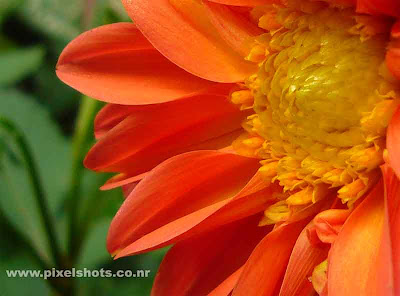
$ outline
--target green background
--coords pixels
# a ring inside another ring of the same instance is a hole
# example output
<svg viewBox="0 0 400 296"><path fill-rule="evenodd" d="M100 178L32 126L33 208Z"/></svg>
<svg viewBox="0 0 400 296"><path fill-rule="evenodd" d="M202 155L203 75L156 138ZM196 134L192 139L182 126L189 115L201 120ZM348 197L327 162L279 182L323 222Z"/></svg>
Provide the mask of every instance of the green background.
<svg viewBox="0 0 400 296"><path fill-rule="evenodd" d="M151 269L151 277L142 279L116 278L80 278L75 280L76 295L148 295L159 264L165 251L160 251L113 261L105 247L106 236L111 219L123 201L120 189L104 192L97 189L110 176L97 174L82 168L81 159L93 143L92 126L88 125L88 134L78 138L75 131L77 115L84 99L96 111L102 107L102 103L91 103L80 94L59 81L54 70L59 55L68 42L86 30L100 25L122 21L129 21L119 0L99 0L95 1L77 0L0 0L0 117L10 120L24 134L34 156L58 239L64 253L67 248L68 193L73 189L78 196L77 220L80 230L75 235L82 243L74 267L79 268L120 270ZM2 131L0 137L0 296L19 295L57 295L44 280L36 278L6 278L5 269L39 269L32 257L27 240L44 260L52 264L48 245L24 162L12 137ZM78 171L79 187L74 188L73 175Z"/></svg>

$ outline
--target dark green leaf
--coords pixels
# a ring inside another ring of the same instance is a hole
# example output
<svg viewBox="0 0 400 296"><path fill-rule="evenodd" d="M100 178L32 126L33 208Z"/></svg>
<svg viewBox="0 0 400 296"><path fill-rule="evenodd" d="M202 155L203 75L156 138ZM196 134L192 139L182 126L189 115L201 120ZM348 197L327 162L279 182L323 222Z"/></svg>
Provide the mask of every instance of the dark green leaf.
<svg viewBox="0 0 400 296"><path fill-rule="evenodd" d="M13 84L17 82L38 69L43 61L44 53L44 49L40 47L32 47L30 48L18 49L12 50L5 52L0 53L0 87Z"/></svg>
<svg viewBox="0 0 400 296"><path fill-rule="evenodd" d="M85 1L77 0L62 1L46 0L25 0L24 5L21 6L20 13L25 22L51 38L64 41L65 43L77 36L80 32L80 20L83 6Z"/></svg>
<svg viewBox="0 0 400 296"><path fill-rule="evenodd" d="M0 3L0 24L2 23L9 13L10 13L18 7L22 2L22 0L1 0Z"/></svg>
<svg viewBox="0 0 400 296"><path fill-rule="evenodd" d="M70 146L51 119L48 113L30 97L25 95L18 91L0 89L0 115L13 121L23 131L32 150L33 155L38 165L39 173L47 194L50 210L57 222L61 222L63 217L59 212L61 208L61 202L64 198L69 169L70 155L69 151ZM0 205L11 222L24 233L28 235L43 255L48 255L47 247L43 243L43 228L40 222L36 205L23 163L12 161L7 157L2 158L2 169L0 173ZM10 140L2 137L17 156L19 151ZM60 223L56 224L62 229Z"/></svg>

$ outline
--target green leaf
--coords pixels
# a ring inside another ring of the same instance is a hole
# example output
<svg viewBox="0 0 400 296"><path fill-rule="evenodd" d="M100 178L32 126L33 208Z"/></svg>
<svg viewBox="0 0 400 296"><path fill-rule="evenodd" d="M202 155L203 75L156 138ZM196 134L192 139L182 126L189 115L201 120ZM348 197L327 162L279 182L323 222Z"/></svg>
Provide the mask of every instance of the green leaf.
<svg viewBox="0 0 400 296"><path fill-rule="evenodd" d="M110 8L115 14L118 17L119 21L130 21L130 19L128 15L123 6L122 1L108 0L108 4Z"/></svg>
<svg viewBox="0 0 400 296"><path fill-rule="evenodd" d="M35 76L34 81L36 85L36 96L40 98L40 102L46 105L53 115L60 119L64 119L66 117L71 116L80 102L80 94L72 88L60 81L55 74L55 66L56 60L52 63L43 64Z"/></svg>
<svg viewBox="0 0 400 296"><path fill-rule="evenodd" d="M130 20L128 15L124 9L121 1L105 0L97 0L93 10L92 16L91 27L95 27L107 24L119 22L129 22Z"/></svg>
<svg viewBox="0 0 400 296"><path fill-rule="evenodd" d="M0 25L8 15L10 13L14 10L21 4L22 0L1 0L0 3Z"/></svg>
<svg viewBox="0 0 400 296"><path fill-rule="evenodd" d="M84 269L82 268L94 269L101 262L108 261L112 260L110 255L106 249L106 239L109 226L111 222L111 219L105 219L95 224L90 230L87 237L84 245L81 251L80 257L78 261L77 268Z"/></svg>
<svg viewBox="0 0 400 296"><path fill-rule="evenodd" d="M62 1L46 0L25 0L23 5L20 10L20 14L27 24L32 26L36 29L52 39L61 40L66 43L75 37L80 33L80 19L83 7L85 1L77 0Z"/></svg>
<svg viewBox="0 0 400 296"><path fill-rule="evenodd" d="M44 49L40 47L30 47L32 48L16 49L1 53L0 54L0 87L10 85L15 83L24 78L35 71L39 68L43 60L44 54Z"/></svg>
<svg viewBox="0 0 400 296"><path fill-rule="evenodd" d="M46 191L51 214L56 220L59 232L63 229L61 224L63 217L60 212L63 199L66 191L67 179L70 166L70 145L62 135L56 125L51 119L47 111L37 104L34 99L16 90L6 90L0 88L0 115L13 121L24 133L32 149L33 156L37 162L40 177ZM47 247L44 243L44 234L35 201L32 195L32 190L23 163L17 163L8 157L2 157L0 175L0 205L11 222L32 240L44 258L47 258L49 253ZM3 137L11 150L18 156L18 150L10 140Z"/></svg>
<svg viewBox="0 0 400 296"><path fill-rule="evenodd" d="M40 267L34 264L29 256L24 253L19 252L8 254L0 257L0 296L13 295L50 295L50 289L46 282L41 278L37 278L31 277L21 278L17 277L13 278L12 277L8 278L6 272L8 270L39 270Z"/></svg>

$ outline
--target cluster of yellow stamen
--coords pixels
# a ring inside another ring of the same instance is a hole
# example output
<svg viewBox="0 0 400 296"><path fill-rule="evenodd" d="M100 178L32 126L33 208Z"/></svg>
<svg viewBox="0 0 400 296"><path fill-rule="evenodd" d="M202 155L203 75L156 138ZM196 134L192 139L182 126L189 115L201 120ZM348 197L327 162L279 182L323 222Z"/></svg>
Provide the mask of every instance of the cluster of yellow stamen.
<svg viewBox="0 0 400 296"><path fill-rule="evenodd" d="M388 123L399 101L400 86L387 70L384 61L385 50L389 36L389 22L372 17L356 15L353 9L333 8L322 2L293 0L285 7L274 6L258 7L253 10L253 15L266 33L258 37L247 59L259 63L259 72L248 78L244 88L232 94L232 101L244 109L253 108L255 112L244 124L245 133L233 143L234 149L240 154L261 158L260 172L266 182L279 182L285 192L281 200L266 210L264 219L260 224L271 224L286 220L292 211L323 199L333 192L350 205L365 193L376 181L379 176L379 165L383 163L383 152L385 148L385 134Z"/></svg>

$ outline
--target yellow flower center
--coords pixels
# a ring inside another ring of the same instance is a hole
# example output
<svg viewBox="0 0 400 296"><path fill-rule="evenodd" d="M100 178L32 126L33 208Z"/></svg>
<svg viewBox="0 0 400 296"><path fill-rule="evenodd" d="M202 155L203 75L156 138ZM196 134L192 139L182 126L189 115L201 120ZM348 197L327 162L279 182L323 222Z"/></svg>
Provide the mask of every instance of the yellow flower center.
<svg viewBox="0 0 400 296"><path fill-rule="evenodd" d="M258 7L252 12L260 24L268 32L258 37L248 59L259 62L259 72L246 80L246 88L232 94L232 102L242 104L243 109L252 107L255 112L244 125L247 133L236 140L233 146L240 153L261 158L261 172L267 182L279 181L287 193L279 203L270 207L262 224L274 223L286 219L292 207L304 206L322 199L331 191L336 190L342 201L352 203L369 189L379 176L378 166L383 162L386 128L398 102L399 83L389 74L384 62L386 47L388 41L390 23L386 20L356 15L353 9L333 8L322 2L290 1L288 7Z"/></svg>

